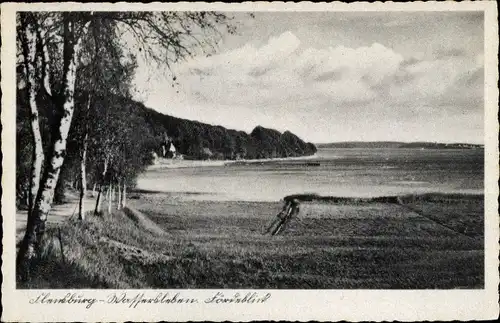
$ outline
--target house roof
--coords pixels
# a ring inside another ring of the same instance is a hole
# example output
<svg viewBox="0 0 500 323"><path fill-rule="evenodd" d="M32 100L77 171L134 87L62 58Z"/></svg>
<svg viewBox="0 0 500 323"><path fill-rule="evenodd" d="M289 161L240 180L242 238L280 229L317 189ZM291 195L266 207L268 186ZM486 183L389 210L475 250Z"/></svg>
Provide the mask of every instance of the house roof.
<svg viewBox="0 0 500 323"><path fill-rule="evenodd" d="M176 152L176 149L173 143L171 142L170 142L168 150L171 152Z"/></svg>

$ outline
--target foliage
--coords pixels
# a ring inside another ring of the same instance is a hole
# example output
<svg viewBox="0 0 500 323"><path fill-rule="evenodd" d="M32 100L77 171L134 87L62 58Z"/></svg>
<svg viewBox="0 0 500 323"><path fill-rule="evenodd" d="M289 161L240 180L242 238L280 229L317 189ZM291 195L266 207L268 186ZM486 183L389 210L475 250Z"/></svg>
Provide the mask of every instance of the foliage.
<svg viewBox="0 0 500 323"><path fill-rule="evenodd" d="M173 140L174 144L178 150L189 158L201 160L204 156L204 148L208 148L212 153L220 159L251 159L262 158L293 157L311 155L316 152L316 147L311 143L306 143L291 132L285 130L283 134L276 130L258 126L249 134L244 132L194 121L168 116L147 108L137 102L138 111L144 116L155 136L159 136L166 131Z"/></svg>

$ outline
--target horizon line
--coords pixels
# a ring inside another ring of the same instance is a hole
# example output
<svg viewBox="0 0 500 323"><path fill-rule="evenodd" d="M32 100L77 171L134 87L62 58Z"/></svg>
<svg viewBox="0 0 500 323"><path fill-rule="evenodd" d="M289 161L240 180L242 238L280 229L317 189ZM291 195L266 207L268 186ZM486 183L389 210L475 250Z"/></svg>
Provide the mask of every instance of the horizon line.
<svg viewBox="0 0 500 323"><path fill-rule="evenodd" d="M418 140L412 141L390 140L367 140L369 141L361 140L343 140L345 141L341 141L319 142L312 142L316 145L328 144L351 143L402 143L406 144L415 143L441 144L459 144L478 145L482 146L486 145L484 143L466 142L462 142L452 141L448 142L440 141L432 141Z"/></svg>

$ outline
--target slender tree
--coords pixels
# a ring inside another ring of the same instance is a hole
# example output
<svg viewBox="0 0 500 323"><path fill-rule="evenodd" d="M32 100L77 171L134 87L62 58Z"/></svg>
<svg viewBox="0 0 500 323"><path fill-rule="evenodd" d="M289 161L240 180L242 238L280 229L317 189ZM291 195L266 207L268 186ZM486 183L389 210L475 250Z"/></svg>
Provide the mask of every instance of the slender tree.
<svg viewBox="0 0 500 323"><path fill-rule="evenodd" d="M117 210L120 210L122 206L122 201L121 188L121 184L119 180L116 186L117 188Z"/></svg>
<svg viewBox="0 0 500 323"><path fill-rule="evenodd" d="M113 201L113 197L114 193L113 189L113 185L111 182L108 189L108 214L111 214L113 207L112 208Z"/></svg>
<svg viewBox="0 0 500 323"><path fill-rule="evenodd" d="M82 147L80 150L80 180L79 209L78 216L80 220L85 220L85 211L84 202L86 195L87 182L86 169L87 152L88 140L88 131L86 126L83 136L82 143ZM86 113L88 114L90 109L91 103L91 94L89 94L88 99Z"/></svg>
<svg viewBox="0 0 500 323"><path fill-rule="evenodd" d="M30 185L28 201L28 222L33 223L32 211L39 188L41 177L41 173L44 160L44 155L40 128L38 108L36 100L37 92L37 70L36 63L37 45L39 41L36 31L37 28L35 19L31 14L27 14L20 17L21 25L20 40L22 47L24 62L24 67L26 78L26 84L30 109L31 131L33 145L32 156L32 163L30 181Z"/></svg>
<svg viewBox="0 0 500 323"><path fill-rule="evenodd" d="M103 163L103 168L101 177L98 190L95 207L94 214L97 215L101 212L102 199L102 195L105 182L105 180L107 173L108 163L108 159L105 159Z"/></svg>
<svg viewBox="0 0 500 323"><path fill-rule="evenodd" d="M125 180L123 184L122 197L122 203L121 207L124 208L126 207L126 200L127 202L126 198L127 186Z"/></svg>

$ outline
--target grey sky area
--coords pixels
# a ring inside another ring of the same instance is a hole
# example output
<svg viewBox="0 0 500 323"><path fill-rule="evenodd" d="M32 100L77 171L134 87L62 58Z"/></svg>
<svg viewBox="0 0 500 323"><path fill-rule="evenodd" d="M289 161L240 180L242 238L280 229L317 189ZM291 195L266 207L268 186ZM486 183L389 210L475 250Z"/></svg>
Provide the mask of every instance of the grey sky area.
<svg viewBox="0 0 500 323"><path fill-rule="evenodd" d="M393 140L483 143L483 122L484 104L484 20L482 12L359 12L273 13L257 12L254 19L245 13L233 13L238 29L237 35L225 35L219 44L217 52L209 57L199 56L172 66L180 84L173 88L166 70L154 68L142 61L136 77L137 97L148 106L166 114L248 131L258 125L292 131L306 140L315 142Z"/></svg>

